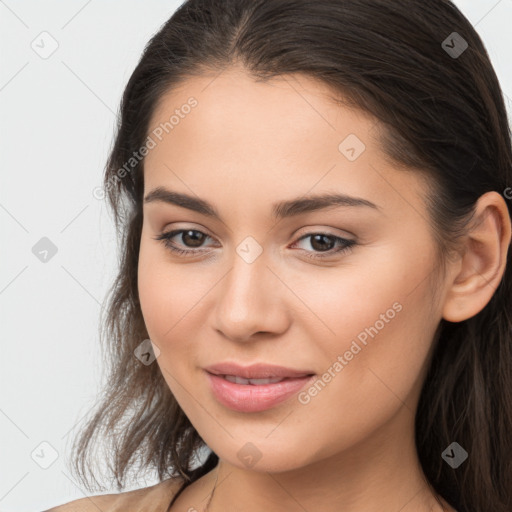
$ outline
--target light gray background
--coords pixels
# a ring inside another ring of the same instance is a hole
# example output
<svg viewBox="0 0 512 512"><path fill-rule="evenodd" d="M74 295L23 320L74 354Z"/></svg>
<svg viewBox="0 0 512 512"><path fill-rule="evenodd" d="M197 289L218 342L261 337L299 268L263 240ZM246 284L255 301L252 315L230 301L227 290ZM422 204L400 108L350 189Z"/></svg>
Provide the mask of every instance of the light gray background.
<svg viewBox="0 0 512 512"><path fill-rule="evenodd" d="M67 464L72 438L85 414L94 403L103 373L98 337L99 307L113 278L117 259L114 229L105 203L94 198L91 191L101 184L103 168L113 138L116 114L123 89L146 43L182 2L174 1L27 1L0 0L0 35L2 47L0 71L0 137L1 151L0 220L2 243L0 266L0 310L2 331L0 369L0 511L36 512L86 495L72 479ZM456 5L465 13L485 42L512 111L512 0L456 0ZM58 252L46 262L39 261L31 249L42 237L50 238ZM130 485L131 489L156 483L155 475L146 475ZM48 442L58 453L58 458L45 470L37 463L51 463L52 451L41 442ZM54 44L59 46L47 59L39 56ZM440 43L448 34L439 34Z"/></svg>

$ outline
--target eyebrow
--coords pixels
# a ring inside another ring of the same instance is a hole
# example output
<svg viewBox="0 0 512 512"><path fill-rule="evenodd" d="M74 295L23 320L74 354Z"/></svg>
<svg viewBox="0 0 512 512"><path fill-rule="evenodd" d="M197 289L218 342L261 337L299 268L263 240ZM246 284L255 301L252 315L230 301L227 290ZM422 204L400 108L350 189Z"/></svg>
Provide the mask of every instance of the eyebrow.
<svg viewBox="0 0 512 512"><path fill-rule="evenodd" d="M302 197L290 200L281 201L273 204L272 209L272 217L276 219L286 218L309 212L313 212L335 206L358 207L362 206L380 210L379 206L368 200L343 194L328 193L325 194ZM218 212L214 206L205 200L194 196L169 190L163 187L157 187L148 193L144 199L144 203L159 202L176 205L202 214L215 219L222 220Z"/></svg>

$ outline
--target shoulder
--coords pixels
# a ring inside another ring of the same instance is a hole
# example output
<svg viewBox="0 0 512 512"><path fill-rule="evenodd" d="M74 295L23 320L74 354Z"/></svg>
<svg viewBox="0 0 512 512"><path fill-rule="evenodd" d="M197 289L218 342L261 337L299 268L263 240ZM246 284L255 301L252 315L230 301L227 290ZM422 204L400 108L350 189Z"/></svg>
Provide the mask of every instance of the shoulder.
<svg viewBox="0 0 512 512"><path fill-rule="evenodd" d="M184 481L182 477L175 477L163 481L155 485L140 489L114 494L110 494L87 497L75 500L68 503L57 506L44 512L98 512L99 509L103 512L125 512L128 510L139 511L139 510L159 512L165 512L173 496L177 493Z"/></svg>

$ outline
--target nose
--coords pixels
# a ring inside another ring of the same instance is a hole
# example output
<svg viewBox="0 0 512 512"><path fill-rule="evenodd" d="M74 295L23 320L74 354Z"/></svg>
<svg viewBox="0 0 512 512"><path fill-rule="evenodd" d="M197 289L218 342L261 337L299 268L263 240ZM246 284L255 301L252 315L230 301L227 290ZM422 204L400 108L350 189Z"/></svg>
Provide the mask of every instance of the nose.
<svg viewBox="0 0 512 512"><path fill-rule="evenodd" d="M227 338L236 341L242 342L255 340L255 334L264 334L271 336L282 334L288 329L289 323L290 308L286 308L286 288L270 268L269 263L263 253L254 261L249 263L234 253L232 268L222 280L217 289L217 296L215 314L215 328Z"/></svg>

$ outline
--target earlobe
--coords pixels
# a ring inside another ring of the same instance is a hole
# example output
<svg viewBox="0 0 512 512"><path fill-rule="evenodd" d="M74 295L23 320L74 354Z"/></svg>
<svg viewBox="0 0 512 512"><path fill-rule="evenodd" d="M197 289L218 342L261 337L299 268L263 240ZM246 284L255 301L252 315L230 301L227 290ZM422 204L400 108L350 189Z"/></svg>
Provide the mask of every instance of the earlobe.
<svg viewBox="0 0 512 512"><path fill-rule="evenodd" d="M507 206L501 195L491 190L480 197L475 208L475 214L465 242L465 251L459 264L459 269L452 279L452 283L446 295L443 311L443 319L452 322L458 322L471 318L480 312L489 302L502 279L506 266L507 253L511 239L511 222Z"/></svg>

